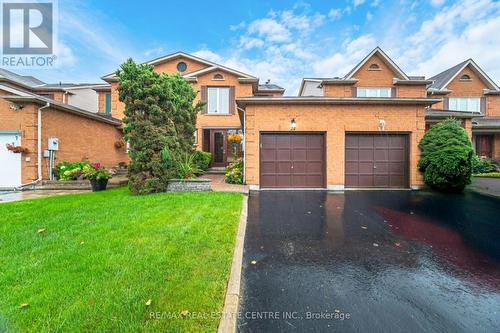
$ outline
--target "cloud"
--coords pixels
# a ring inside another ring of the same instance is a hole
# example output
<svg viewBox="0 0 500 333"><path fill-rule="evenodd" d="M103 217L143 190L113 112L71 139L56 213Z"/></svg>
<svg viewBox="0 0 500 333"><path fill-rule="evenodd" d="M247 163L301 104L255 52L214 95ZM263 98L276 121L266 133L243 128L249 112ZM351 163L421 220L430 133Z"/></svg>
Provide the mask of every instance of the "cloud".
<svg viewBox="0 0 500 333"><path fill-rule="evenodd" d="M223 58L221 56L214 52L208 49L202 49L192 53L194 55L201 58L214 62L218 63L222 63L223 62Z"/></svg>
<svg viewBox="0 0 500 333"><path fill-rule="evenodd" d="M242 29L246 27L246 23L242 21L242 22L239 23L235 25L230 25L229 28L231 31L236 31Z"/></svg>
<svg viewBox="0 0 500 333"><path fill-rule="evenodd" d="M442 6L445 2L447 0L430 0L430 3L434 6L439 7L437 6Z"/></svg>
<svg viewBox="0 0 500 333"><path fill-rule="evenodd" d="M367 21L371 21L373 18L373 14L371 12L367 12L366 15L366 19Z"/></svg>
<svg viewBox="0 0 500 333"><path fill-rule="evenodd" d="M328 17L333 20L336 20L341 18L342 14L342 10L338 8L334 9L333 8L329 10Z"/></svg>
<svg viewBox="0 0 500 333"><path fill-rule="evenodd" d="M357 7L361 5L366 1L364 0L353 0L352 3L354 7Z"/></svg>
<svg viewBox="0 0 500 333"><path fill-rule="evenodd" d="M167 52L164 48L160 46L161 47L156 47L145 50L143 53L146 58L150 58L154 56L158 56L166 54Z"/></svg>
<svg viewBox="0 0 500 333"><path fill-rule="evenodd" d="M289 40L291 35L290 31L281 23L278 22L274 19L268 18L264 18L253 21L248 28L248 32L251 36L253 34L270 42L284 42Z"/></svg>

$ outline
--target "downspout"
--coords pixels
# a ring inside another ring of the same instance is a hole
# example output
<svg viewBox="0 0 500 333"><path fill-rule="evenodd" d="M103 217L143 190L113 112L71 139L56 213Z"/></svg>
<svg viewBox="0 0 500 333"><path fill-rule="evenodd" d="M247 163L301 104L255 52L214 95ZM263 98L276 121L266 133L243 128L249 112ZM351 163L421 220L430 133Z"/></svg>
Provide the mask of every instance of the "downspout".
<svg viewBox="0 0 500 333"><path fill-rule="evenodd" d="M246 184L246 139L246 130L245 125L246 127L246 114L245 110L237 106L237 109L243 112L243 157L243 184Z"/></svg>
<svg viewBox="0 0 500 333"><path fill-rule="evenodd" d="M48 102L43 106L39 108L38 107L37 116L37 179L34 181L27 183L23 184L16 188L16 190L21 189L27 186L32 185L42 180L42 150L41 152L42 146L42 133L41 135L42 127L42 115L41 111L46 108L50 107L50 103Z"/></svg>
<svg viewBox="0 0 500 333"><path fill-rule="evenodd" d="M37 171L38 177L37 182L42 180L42 110L46 108L50 107L50 103L48 101L45 106L38 108L37 117Z"/></svg>

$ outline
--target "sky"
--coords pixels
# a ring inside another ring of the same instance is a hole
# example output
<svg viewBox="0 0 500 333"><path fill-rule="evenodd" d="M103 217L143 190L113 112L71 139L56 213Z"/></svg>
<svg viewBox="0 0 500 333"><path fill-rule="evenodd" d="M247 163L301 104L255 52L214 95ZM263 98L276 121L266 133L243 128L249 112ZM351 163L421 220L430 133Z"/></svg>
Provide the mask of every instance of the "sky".
<svg viewBox="0 0 500 333"><path fill-rule="evenodd" d="M500 77L500 1L486 0L457 1L445 0L409 0L279 1L240 0L236 1L176 1L58 0L58 17L57 68L16 71L21 74L33 75L47 82L102 82L100 76L114 72L129 56L139 63L178 51L184 51L253 75L285 87L288 95L296 95L302 77L328 77L343 76L376 46L380 46L407 74L432 76L470 57L498 83Z"/></svg>

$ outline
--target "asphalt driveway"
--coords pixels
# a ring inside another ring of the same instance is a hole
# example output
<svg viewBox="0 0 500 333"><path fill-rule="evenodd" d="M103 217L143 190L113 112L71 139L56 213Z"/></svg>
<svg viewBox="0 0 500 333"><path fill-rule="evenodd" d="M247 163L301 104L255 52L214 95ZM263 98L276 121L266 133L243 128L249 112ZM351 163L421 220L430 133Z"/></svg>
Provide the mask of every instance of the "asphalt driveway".
<svg viewBox="0 0 500 333"><path fill-rule="evenodd" d="M500 332L500 200L470 192L459 195L444 195L426 192L384 191L347 192L343 194L319 192L270 192L250 193L247 229L243 261L242 294L238 324L239 332L322 332L327 331L358 332Z"/></svg>

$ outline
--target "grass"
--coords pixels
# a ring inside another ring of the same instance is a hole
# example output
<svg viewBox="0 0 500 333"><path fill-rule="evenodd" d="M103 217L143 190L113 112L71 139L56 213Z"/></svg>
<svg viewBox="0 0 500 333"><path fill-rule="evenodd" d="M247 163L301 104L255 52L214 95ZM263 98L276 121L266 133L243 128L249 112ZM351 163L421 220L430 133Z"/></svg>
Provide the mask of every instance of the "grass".
<svg viewBox="0 0 500 333"><path fill-rule="evenodd" d="M242 196L234 193L168 193L145 196L133 196L124 187L103 192L51 197L11 203L0 204L0 332L147 332L166 331L170 332L215 331L220 318L212 313L222 310L225 291L231 264L236 231L240 213ZM20 308L26 302L28 307Z"/></svg>
<svg viewBox="0 0 500 333"><path fill-rule="evenodd" d="M489 172L491 173L486 173L474 174L475 177L481 177L496 178L500 178L500 172Z"/></svg>

